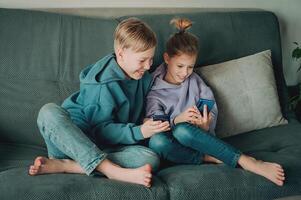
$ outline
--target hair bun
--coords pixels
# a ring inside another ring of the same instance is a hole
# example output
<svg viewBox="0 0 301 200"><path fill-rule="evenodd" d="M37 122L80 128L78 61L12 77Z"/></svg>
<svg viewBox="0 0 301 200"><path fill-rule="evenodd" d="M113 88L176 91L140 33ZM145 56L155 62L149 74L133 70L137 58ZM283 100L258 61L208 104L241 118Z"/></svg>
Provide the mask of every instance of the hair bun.
<svg viewBox="0 0 301 200"><path fill-rule="evenodd" d="M170 22L170 24L174 25L179 31L179 33L183 33L192 26L192 24L191 20L190 20L186 18L173 18Z"/></svg>

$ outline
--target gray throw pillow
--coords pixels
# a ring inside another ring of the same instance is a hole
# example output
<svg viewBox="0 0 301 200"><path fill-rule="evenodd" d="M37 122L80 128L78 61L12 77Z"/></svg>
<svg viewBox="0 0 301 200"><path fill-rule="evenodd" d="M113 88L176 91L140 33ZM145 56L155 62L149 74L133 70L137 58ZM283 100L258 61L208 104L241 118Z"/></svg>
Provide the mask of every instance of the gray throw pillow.
<svg viewBox="0 0 301 200"><path fill-rule="evenodd" d="M196 71L212 89L216 100L219 113L217 122L216 133L217 136L222 138L250 131L289 123L286 119L282 116L274 76L270 49L256 54L233 60L217 64L197 68Z"/></svg>

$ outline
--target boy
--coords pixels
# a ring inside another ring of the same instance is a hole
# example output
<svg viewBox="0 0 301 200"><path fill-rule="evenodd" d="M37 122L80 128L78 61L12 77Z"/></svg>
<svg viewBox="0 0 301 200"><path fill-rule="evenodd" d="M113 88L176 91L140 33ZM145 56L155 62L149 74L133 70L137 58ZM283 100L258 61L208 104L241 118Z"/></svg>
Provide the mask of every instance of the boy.
<svg viewBox="0 0 301 200"><path fill-rule="evenodd" d="M37 122L38 126L47 146L49 158L38 156L29 170L29 175L35 175L49 173L85 173L89 175L94 171L101 172L109 178L139 184L150 187L151 181L151 170L159 168L159 160L156 154L149 149L140 145L126 146L132 144L136 144L158 132L169 130L169 124L156 122L149 120L141 125L143 114L144 100L150 87L151 77L147 72L152 64L156 43L155 33L143 22L135 18L130 18L121 22L115 30L114 47L115 53L106 56L94 64L87 67L80 73L80 91L73 94L63 102L62 107L52 103L44 105L40 110Z"/></svg>

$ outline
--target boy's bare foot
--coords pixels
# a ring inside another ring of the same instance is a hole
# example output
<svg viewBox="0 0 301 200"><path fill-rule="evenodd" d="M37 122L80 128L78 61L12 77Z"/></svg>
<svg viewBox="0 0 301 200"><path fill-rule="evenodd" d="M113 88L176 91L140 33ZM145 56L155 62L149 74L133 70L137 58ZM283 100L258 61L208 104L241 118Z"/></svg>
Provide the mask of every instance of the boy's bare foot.
<svg viewBox="0 0 301 200"><path fill-rule="evenodd" d="M97 167L97 171L98 170L104 174L110 179L112 179L127 182L139 184L143 185L147 187L151 187L151 180L152 176L151 171L151 165L147 164L141 167L137 168L130 169L128 168L123 168L117 165L106 159Z"/></svg>
<svg viewBox="0 0 301 200"><path fill-rule="evenodd" d="M257 160L254 158L244 155L242 155L238 161L239 165L243 168L247 170L257 174L263 176L276 184L276 185L281 186L284 184L285 176L282 166L276 163L266 162L258 160Z"/></svg>
<svg viewBox="0 0 301 200"><path fill-rule="evenodd" d="M152 176L151 171L151 165L147 164L141 167L132 169L127 168L123 168L117 165L106 159L101 162L98 166L96 170L100 171L110 179L139 184L143 185L147 187L151 187L151 180ZM53 159L39 156L35 159L34 164L30 166L29 170L29 174L33 176L35 175L55 173L76 173L85 174L84 170L81 168L79 164L72 160L66 159Z"/></svg>
<svg viewBox="0 0 301 200"><path fill-rule="evenodd" d="M35 175L45 174L54 173L84 173L84 171L82 169L75 161L67 159L53 159L39 156L35 159L34 164L30 166L29 170L29 174L34 176Z"/></svg>
<svg viewBox="0 0 301 200"><path fill-rule="evenodd" d="M214 157L207 155L206 154L203 158L203 161L213 163L219 164L223 163L223 162L219 160Z"/></svg>

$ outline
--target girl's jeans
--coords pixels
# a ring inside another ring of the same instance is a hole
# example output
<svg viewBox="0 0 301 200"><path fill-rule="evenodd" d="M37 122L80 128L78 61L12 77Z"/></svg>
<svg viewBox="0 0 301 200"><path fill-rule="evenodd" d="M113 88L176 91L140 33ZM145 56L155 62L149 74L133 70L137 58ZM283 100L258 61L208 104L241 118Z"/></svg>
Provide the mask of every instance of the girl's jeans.
<svg viewBox="0 0 301 200"><path fill-rule="evenodd" d="M191 124L187 123L181 123L176 125L172 132L166 132L157 134L152 136L149 142L149 147L165 159L171 161L175 163L190 164L201 164L205 153L206 154L212 156L222 161L226 164L232 167L236 167L238 160L242 153L228 144L219 139L214 136Z"/></svg>
<svg viewBox="0 0 301 200"><path fill-rule="evenodd" d="M104 159L108 159L114 163L126 168L136 168L144 165L148 163L152 165L153 171L157 170L159 166L159 157L150 149L140 145L124 146L112 149L101 150L73 123L67 111L61 107L53 103L50 103L43 106L40 111L38 116L37 123L40 131L45 141L48 151L48 155L50 158L63 159L71 159L75 161L80 165L87 175L90 175L94 170Z"/></svg>

